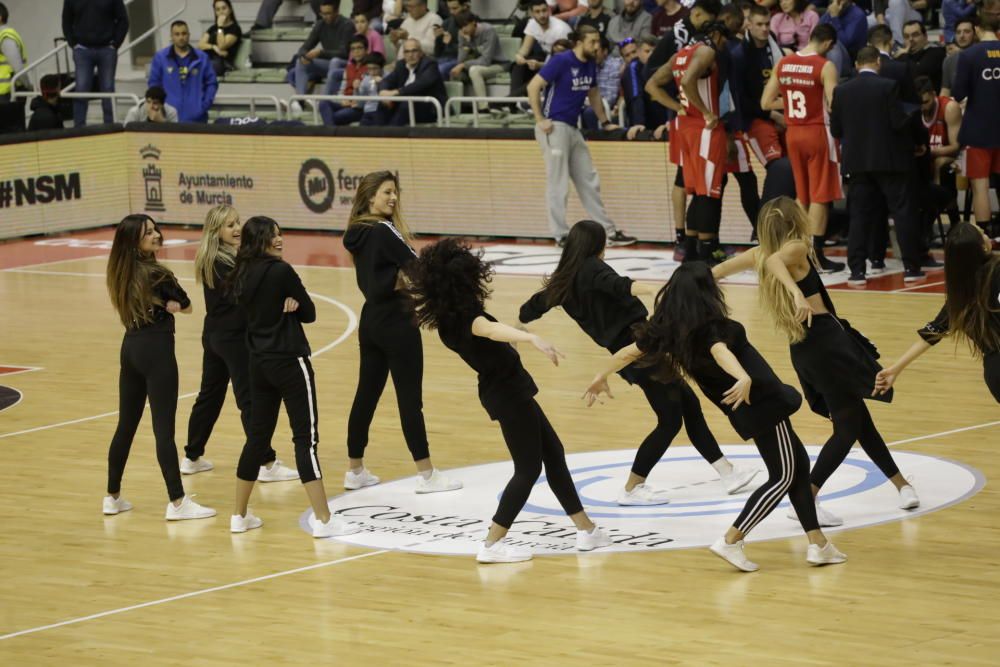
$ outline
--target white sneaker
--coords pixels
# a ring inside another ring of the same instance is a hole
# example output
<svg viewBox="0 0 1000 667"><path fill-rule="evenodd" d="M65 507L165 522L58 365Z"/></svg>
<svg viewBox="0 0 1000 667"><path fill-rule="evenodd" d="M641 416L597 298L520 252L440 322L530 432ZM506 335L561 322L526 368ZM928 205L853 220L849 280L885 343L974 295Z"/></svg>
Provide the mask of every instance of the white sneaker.
<svg viewBox="0 0 1000 667"><path fill-rule="evenodd" d="M669 500L666 496L667 492L644 483L641 483L633 487L632 491L622 490L617 499L617 504L623 506L647 506L668 504Z"/></svg>
<svg viewBox="0 0 1000 667"><path fill-rule="evenodd" d="M185 457L180 464L180 470L182 474L189 475L195 474L201 472L213 470L214 466L212 462L200 456L198 459L193 461Z"/></svg>
<svg viewBox="0 0 1000 667"><path fill-rule="evenodd" d="M289 108L290 113L294 116L301 116L303 113L303 109L299 101L291 101Z"/></svg>
<svg viewBox="0 0 1000 667"><path fill-rule="evenodd" d="M612 543L611 537L599 527L595 526L593 531L577 530L576 535L576 550L584 552L592 551L597 548L610 546Z"/></svg>
<svg viewBox="0 0 1000 667"><path fill-rule="evenodd" d="M910 485L906 485L899 490L899 508L905 510L910 510L918 508L920 504L920 502L914 488Z"/></svg>
<svg viewBox="0 0 1000 667"><path fill-rule="evenodd" d="M214 509L202 506L195 502L192 497L185 495L182 500L180 506L175 506L172 502L168 502L165 518L169 521L200 519L209 518L215 516L216 512Z"/></svg>
<svg viewBox="0 0 1000 667"><path fill-rule="evenodd" d="M133 508L132 504L120 496L116 499L110 495L103 498L103 514L108 515L115 515L132 509Z"/></svg>
<svg viewBox="0 0 1000 667"><path fill-rule="evenodd" d="M421 494L452 491L462 489L464 484L460 481L448 477L435 468L430 477L425 479L421 474L417 474L417 480L415 490L416 493Z"/></svg>
<svg viewBox="0 0 1000 667"><path fill-rule="evenodd" d="M480 563L510 563L526 561L532 559L532 553L528 550L506 545L502 541L498 541L488 548L485 543L481 545L477 554L477 561Z"/></svg>
<svg viewBox="0 0 1000 667"><path fill-rule="evenodd" d="M269 468L265 465L260 467L258 479L259 482L277 482L294 480L299 479L299 473L295 470L283 465L281 461L276 459Z"/></svg>
<svg viewBox="0 0 1000 667"><path fill-rule="evenodd" d="M750 468L733 465L731 472L721 476L721 480L726 489L728 495L734 494L746 487L760 471L755 468Z"/></svg>
<svg viewBox="0 0 1000 667"><path fill-rule="evenodd" d="M363 468L359 474L349 470L345 473L344 488L350 490L354 490L369 486L375 485L379 483L380 479L368 471L367 468Z"/></svg>
<svg viewBox="0 0 1000 667"><path fill-rule="evenodd" d="M738 569L745 572L753 572L758 570L759 566L755 563L747 559L743 550L745 541L741 540L733 544L726 544L724 537L720 537L710 546L710 550L716 555L725 560Z"/></svg>
<svg viewBox="0 0 1000 667"><path fill-rule="evenodd" d="M355 523L347 522L333 514L327 523L320 522L314 515L309 518L309 523L312 529L312 534L314 538L322 538L342 536L353 534L361 531L361 526Z"/></svg>
<svg viewBox="0 0 1000 667"><path fill-rule="evenodd" d="M818 566L830 564L837 564L846 562L847 556L841 552L828 540L826 545L822 548L814 544L809 545L807 551L807 562L813 565Z"/></svg>
<svg viewBox="0 0 1000 667"><path fill-rule="evenodd" d="M260 528L264 522L259 517L255 517L248 509L245 516L235 515L231 515L230 529L232 533L243 533L253 529Z"/></svg>
<svg viewBox="0 0 1000 667"><path fill-rule="evenodd" d="M821 506L817 500L816 505L816 513L819 526L824 527L836 527L844 524L843 519L835 515ZM798 521L797 515L793 506L790 506L787 514L787 518Z"/></svg>

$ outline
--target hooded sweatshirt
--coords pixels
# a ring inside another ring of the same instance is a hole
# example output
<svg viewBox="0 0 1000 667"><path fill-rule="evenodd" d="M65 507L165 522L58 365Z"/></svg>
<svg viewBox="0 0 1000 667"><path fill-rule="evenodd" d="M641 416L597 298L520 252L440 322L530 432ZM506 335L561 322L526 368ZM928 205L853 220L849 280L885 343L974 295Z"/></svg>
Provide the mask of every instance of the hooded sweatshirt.
<svg viewBox="0 0 1000 667"><path fill-rule="evenodd" d="M275 257L267 257L256 261L249 267L238 303L247 315L247 346L252 355L271 358L284 358L307 357L312 353L301 324L314 322L316 318L315 307L296 272L289 264ZM299 308L291 313L283 312L285 299L290 297L299 302Z"/></svg>
<svg viewBox="0 0 1000 667"><path fill-rule="evenodd" d="M376 307L405 308L405 296L396 290L398 272L416 258L416 253L405 241L396 228L386 220L373 223L362 223L349 226L343 237L344 246L352 255L355 263L357 283L366 300L365 308Z"/></svg>

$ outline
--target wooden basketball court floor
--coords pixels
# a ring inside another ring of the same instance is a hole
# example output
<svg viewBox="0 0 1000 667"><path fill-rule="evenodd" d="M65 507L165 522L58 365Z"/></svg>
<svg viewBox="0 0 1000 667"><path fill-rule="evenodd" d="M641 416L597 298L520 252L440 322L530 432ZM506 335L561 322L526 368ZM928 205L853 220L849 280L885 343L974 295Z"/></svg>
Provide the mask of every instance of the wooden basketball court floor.
<svg viewBox="0 0 1000 667"><path fill-rule="evenodd" d="M810 569L804 561L804 536L749 543L748 552L762 567L758 574L740 574L702 548L539 557L525 564L481 566L470 556L436 556L313 540L298 525L307 501L298 483L259 485L251 502L265 527L240 536L228 533L235 463L243 437L231 395L207 450L217 469L184 479L187 490L220 513L212 520L168 524L163 518L165 492L155 457L148 410L135 440L122 489L136 509L116 517L101 516L107 446L116 423L118 354L122 331L105 292L103 277L111 230L0 244L0 366L8 368L0 383L23 394L19 403L0 412L0 560L3 564L0 664L221 665L231 664L448 665L916 665L997 665L1000 576L1000 498L990 481L1000 473L998 412L981 379L981 366L965 351L945 342L902 376L893 405L871 404L876 423L893 448L956 461L979 470L988 482L979 492L937 512L829 533L851 560L840 566ZM331 497L342 493L346 422L357 376L356 317L362 302L338 236L287 234L285 249L318 302L318 321L306 329L315 354L321 437L320 455ZM587 411L578 398L605 355L560 312L534 326L569 355L558 369L528 350L521 354L542 391L538 397L570 453L624 449L627 459L654 420L640 393L615 381L616 399ZM476 401L474 375L430 333L425 333L425 410L433 459L445 471L508 459L500 435ZM939 272L924 285L904 292L897 276L863 291L843 290L834 295L841 313L877 342L887 361L901 355L942 302ZM167 229L172 245L163 254L193 296L195 315L178 317L177 352L181 378L176 441L183 448L188 416L199 381L202 296L190 280L197 232ZM412 475L390 384L374 424L367 465L387 482ZM736 317L746 323L753 341L786 381L796 384L786 347L757 307L754 288L731 286L726 291ZM537 277L500 275L489 311L508 322L539 283ZM830 425L804 409L792 421L806 444L822 444ZM721 443L742 445L722 415L703 399L706 416ZM294 459L283 417L274 444L286 463ZM714 519L704 545L714 539L731 516ZM654 478L671 476L669 462L654 470ZM689 443L682 431L675 446Z"/></svg>

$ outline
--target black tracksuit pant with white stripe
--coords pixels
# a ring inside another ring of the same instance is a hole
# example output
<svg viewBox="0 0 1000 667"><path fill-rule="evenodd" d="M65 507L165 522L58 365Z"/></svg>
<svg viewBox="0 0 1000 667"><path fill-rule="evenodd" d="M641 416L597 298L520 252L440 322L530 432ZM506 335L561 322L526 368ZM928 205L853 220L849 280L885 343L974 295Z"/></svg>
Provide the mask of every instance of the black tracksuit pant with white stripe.
<svg viewBox="0 0 1000 667"><path fill-rule="evenodd" d="M751 494L743 510L733 525L745 536L771 513L787 493L803 528L807 532L819 528L811 489L809 473L809 457L801 441L792 428L789 419L784 419L771 430L767 430L754 436L753 440L766 466L769 475L767 481Z"/></svg>
<svg viewBox="0 0 1000 667"><path fill-rule="evenodd" d="M243 481L257 481L260 467L272 456L271 442L283 401L289 418L294 446L296 464L302 484L322 478L317 452L318 440L318 414L314 376L309 357L263 357L252 355L249 369L252 411L248 439L240 457L236 476Z"/></svg>

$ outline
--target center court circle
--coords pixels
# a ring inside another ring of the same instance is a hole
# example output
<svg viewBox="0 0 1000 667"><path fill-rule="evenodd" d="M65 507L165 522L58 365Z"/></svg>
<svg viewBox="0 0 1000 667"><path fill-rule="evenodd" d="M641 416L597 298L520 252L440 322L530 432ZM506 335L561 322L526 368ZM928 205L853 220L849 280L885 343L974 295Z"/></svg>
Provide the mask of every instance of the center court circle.
<svg viewBox="0 0 1000 667"><path fill-rule="evenodd" d="M670 504L650 507L620 507L615 501L631 469L634 449L568 454L567 460L581 500L589 515L612 537L613 546L593 553L645 551L707 547L733 522L745 503L750 491L727 496L715 472L690 446L672 446L647 481L669 492ZM474 555L480 546L497 505L498 497L513 471L513 463L506 461L448 470L446 474L463 482L465 488L456 492L416 495L414 476L343 494L330 500L331 512L361 525L363 531L337 540L351 545L437 555ZM893 456L903 474L912 480L922 504L913 512L897 509L898 493L863 452L852 452L825 486L820 497L825 507L845 519L844 525L826 532L860 528L922 515L959 503L977 493L986 482L981 472L958 461L894 449ZM530 548L535 555L575 554L575 530L548 487L543 473L508 536L509 543ZM787 499L751 533L750 541L803 536L799 523L786 517ZM733 463L761 470L751 487L761 484L767 476L763 462L752 446L724 446L723 451ZM308 532L309 510L300 517L300 527ZM813 462L821 448L810 445L807 449Z"/></svg>

